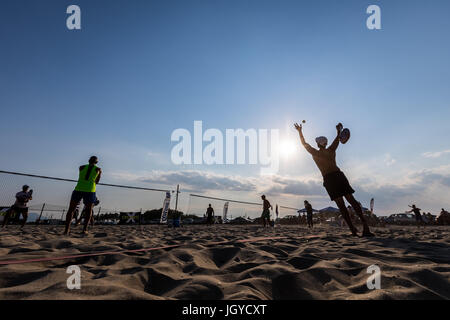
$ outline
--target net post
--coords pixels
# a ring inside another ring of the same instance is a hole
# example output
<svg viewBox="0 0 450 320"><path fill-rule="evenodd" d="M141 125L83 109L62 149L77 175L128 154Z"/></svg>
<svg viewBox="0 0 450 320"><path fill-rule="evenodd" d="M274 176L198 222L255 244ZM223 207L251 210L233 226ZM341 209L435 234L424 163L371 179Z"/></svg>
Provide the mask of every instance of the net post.
<svg viewBox="0 0 450 320"><path fill-rule="evenodd" d="M180 192L179 189L179 184L177 184L176 198L175 211L177 211L178 201L178 196Z"/></svg>
<svg viewBox="0 0 450 320"><path fill-rule="evenodd" d="M40 221L45 207L45 203L44 203L41 209L41 211L38 219L37 220L36 224L38 224L36 225L40 224Z"/></svg>
<svg viewBox="0 0 450 320"><path fill-rule="evenodd" d="M97 221L99 221L101 209L101 208L100 206L97 214ZM93 217L93 224L95 224L95 220Z"/></svg>

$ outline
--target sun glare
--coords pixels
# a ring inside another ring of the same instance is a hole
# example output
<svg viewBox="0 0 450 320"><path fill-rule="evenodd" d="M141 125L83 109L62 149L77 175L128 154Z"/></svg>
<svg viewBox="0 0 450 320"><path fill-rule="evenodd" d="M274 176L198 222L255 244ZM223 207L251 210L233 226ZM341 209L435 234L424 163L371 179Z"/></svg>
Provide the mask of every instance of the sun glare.
<svg viewBox="0 0 450 320"><path fill-rule="evenodd" d="M292 140L285 140L280 143L280 155L286 158L288 158L294 155L297 150L297 146L295 142Z"/></svg>

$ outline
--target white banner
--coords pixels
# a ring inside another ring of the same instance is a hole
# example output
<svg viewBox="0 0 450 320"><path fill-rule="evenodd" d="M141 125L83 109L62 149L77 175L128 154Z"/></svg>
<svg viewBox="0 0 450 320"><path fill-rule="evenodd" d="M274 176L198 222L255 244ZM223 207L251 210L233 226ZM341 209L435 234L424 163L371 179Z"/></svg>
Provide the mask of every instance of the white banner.
<svg viewBox="0 0 450 320"><path fill-rule="evenodd" d="M223 210L223 223L227 223L228 222L227 215L228 210L229 202L225 202Z"/></svg>
<svg viewBox="0 0 450 320"><path fill-rule="evenodd" d="M162 211L160 222L162 224L166 224L167 222L168 214L170 206L170 196L171 198L170 192L166 192L166 198L164 199Z"/></svg>
<svg viewBox="0 0 450 320"><path fill-rule="evenodd" d="M129 213L126 214L128 215L126 223L131 224L132 224L136 221L134 220L135 218L135 213L133 212Z"/></svg>

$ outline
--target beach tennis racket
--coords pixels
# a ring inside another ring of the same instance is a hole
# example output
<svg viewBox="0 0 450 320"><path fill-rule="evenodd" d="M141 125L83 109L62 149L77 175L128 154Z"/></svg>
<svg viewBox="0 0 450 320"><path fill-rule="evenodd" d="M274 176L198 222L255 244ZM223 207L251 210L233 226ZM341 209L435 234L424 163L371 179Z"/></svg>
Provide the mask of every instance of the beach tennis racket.
<svg viewBox="0 0 450 320"><path fill-rule="evenodd" d="M342 130L340 134L339 139L342 144L346 144L350 138L351 134L350 135L350 130L347 128L346 128Z"/></svg>

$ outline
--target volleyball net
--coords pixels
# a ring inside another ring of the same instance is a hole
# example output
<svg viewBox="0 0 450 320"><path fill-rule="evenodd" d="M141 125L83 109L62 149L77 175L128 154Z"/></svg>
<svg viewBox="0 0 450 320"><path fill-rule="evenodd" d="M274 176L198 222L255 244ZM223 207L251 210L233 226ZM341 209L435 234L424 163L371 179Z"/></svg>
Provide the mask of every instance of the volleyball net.
<svg viewBox="0 0 450 320"><path fill-rule="evenodd" d="M29 203L29 216L28 221L32 222L40 218L40 220L65 220L71 196L76 184L77 180L37 175L16 172L0 171L0 211L4 212L15 203L15 196L17 192L22 191L22 185L28 185L33 191L33 198ZM161 209L167 192L172 193L171 187L151 188L144 185L135 185L98 183L96 193L99 203L94 209L94 217L98 218L110 216L117 216L123 213L143 213L156 210ZM79 208L83 208L82 202Z"/></svg>
<svg viewBox="0 0 450 320"><path fill-rule="evenodd" d="M77 181L73 179L69 179L0 170L0 221L7 209L14 205L16 193L22 190L22 185L28 185L33 191L33 198L29 203L29 222L50 220L55 221L65 221L71 196ZM94 207L93 213L96 220L107 220L113 217L116 221L121 214L132 213L139 214L139 223L142 218L156 223L160 216L164 201L168 191L171 196L169 212L175 210L175 188L169 186L155 187L150 187L144 182L134 181L134 185L102 183L97 184L96 194L100 203ZM213 207L216 217L225 218L229 221L239 218L251 221L261 216L262 210L262 200L258 198L247 201L236 196L231 198L200 194L189 194L183 193L179 202L184 204L179 209L186 216L204 217L209 204ZM272 203L271 219L282 218L289 216L298 216L297 208L276 203L276 199L269 199ZM79 210L83 208L82 202Z"/></svg>
<svg viewBox="0 0 450 320"><path fill-rule="evenodd" d="M189 196L187 208L185 214L201 217L205 215L207 209L210 204L213 208L216 217L222 217L222 221L225 215L228 221L238 218L249 220L252 220L261 216L262 212L262 201L259 202L255 201L248 201L237 199L216 197L212 196L197 194L190 194ZM275 203L271 203L273 207L271 211L271 219L276 219L278 210L278 217L283 218L289 216L298 216L298 209L296 208Z"/></svg>

